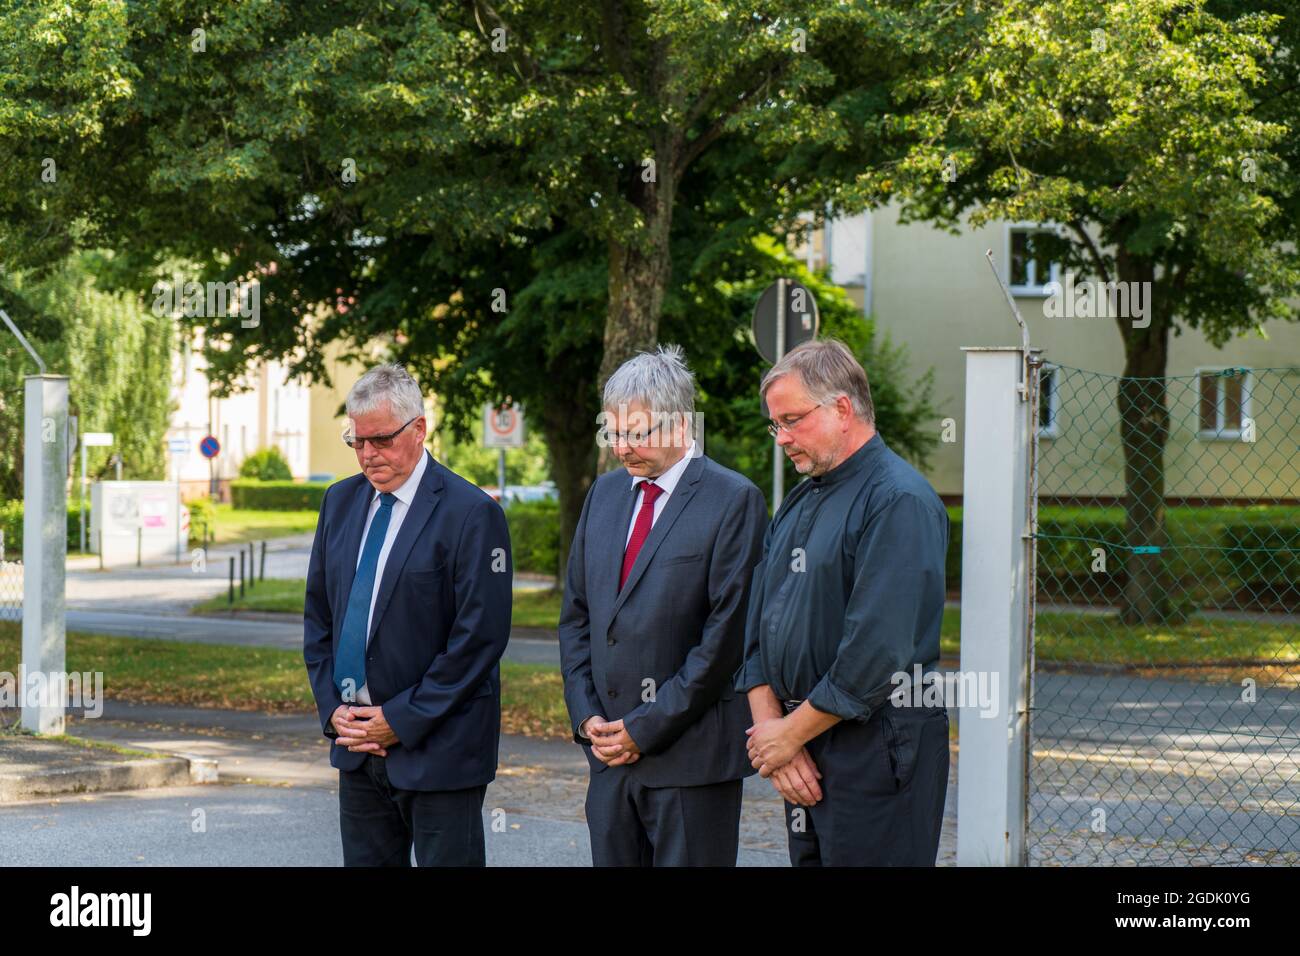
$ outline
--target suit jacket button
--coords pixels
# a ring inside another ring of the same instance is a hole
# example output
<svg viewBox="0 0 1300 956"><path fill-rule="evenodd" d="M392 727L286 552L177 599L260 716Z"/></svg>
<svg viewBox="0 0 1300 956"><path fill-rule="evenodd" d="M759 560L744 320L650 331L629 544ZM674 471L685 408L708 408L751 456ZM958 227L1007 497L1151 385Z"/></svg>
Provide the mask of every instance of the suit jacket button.
<svg viewBox="0 0 1300 956"><path fill-rule="evenodd" d="M610 646L614 646L616 644L616 640L612 638L608 638L606 643Z"/></svg>
<svg viewBox="0 0 1300 956"><path fill-rule="evenodd" d="M610 698L617 698L617 690L611 689L606 692Z"/></svg>

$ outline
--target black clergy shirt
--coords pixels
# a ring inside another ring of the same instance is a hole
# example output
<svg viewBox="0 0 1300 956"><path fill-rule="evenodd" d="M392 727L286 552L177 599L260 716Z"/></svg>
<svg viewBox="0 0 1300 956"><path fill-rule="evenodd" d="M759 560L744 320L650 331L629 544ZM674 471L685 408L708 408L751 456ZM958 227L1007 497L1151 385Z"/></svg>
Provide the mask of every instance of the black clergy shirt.
<svg viewBox="0 0 1300 956"><path fill-rule="evenodd" d="M895 690L894 674L905 671L911 679L913 664L927 670L938 661L945 592L945 557L950 530L946 509L928 481L875 435L841 464L821 476L807 478L794 487L770 523L764 538L763 558L755 568L748 611L744 660L734 685L740 693L768 683L779 700L808 700L814 708L847 719L866 720Z"/></svg>

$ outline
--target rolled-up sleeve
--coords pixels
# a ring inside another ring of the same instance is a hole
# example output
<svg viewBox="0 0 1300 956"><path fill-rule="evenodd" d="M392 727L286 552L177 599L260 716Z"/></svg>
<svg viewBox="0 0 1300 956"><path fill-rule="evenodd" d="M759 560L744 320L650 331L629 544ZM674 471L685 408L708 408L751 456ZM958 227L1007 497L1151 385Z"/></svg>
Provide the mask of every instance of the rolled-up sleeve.
<svg viewBox="0 0 1300 956"><path fill-rule="evenodd" d="M942 552L946 517L912 493L899 492L868 520L859 539L854 559L853 587L846 609L843 633L832 665L807 697L813 708L847 719L866 720L896 686L895 675L910 668L925 632L941 620L944 597L944 556Z"/></svg>

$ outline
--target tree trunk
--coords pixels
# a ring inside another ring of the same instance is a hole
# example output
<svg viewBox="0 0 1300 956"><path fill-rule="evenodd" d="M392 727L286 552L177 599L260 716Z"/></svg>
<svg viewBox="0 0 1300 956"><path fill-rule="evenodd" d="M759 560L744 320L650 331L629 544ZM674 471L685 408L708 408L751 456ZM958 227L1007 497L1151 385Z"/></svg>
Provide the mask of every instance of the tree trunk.
<svg viewBox="0 0 1300 956"><path fill-rule="evenodd" d="M656 148L653 182L643 182L641 167L637 168L628 199L643 213L644 229L634 241L612 236L609 241L608 305L598 386L602 389L609 376L624 362L639 352L651 350L657 344L659 321L672 270L670 240L676 184L672 173L677 151L671 146ZM600 449L600 472L611 469L617 463L609 449Z"/></svg>
<svg viewBox="0 0 1300 956"><path fill-rule="evenodd" d="M570 406L548 406L541 416L541 426L551 457L551 471L559 493L560 521L559 561L556 569L558 587L562 589L571 545L586 496L596 473L595 417ZM584 384L579 394L584 394L590 384Z"/></svg>
<svg viewBox="0 0 1300 956"><path fill-rule="evenodd" d="M1170 317L1160 301L1152 299L1148 328L1134 328L1132 318L1117 318L1125 346L1125 366L1117 397L1124 457L1126 534L1129 547L1157 547L1156 553L1127 553L1124 560L1125 580L1120 606L1121 618L1125 624L1155 624L1169 619L1172 607L1165 555L1167 543L1164 454L1169 435L1166 379ZM1121 252L1117 260L1119 281L1154 282L1154 263Z"/></svg>

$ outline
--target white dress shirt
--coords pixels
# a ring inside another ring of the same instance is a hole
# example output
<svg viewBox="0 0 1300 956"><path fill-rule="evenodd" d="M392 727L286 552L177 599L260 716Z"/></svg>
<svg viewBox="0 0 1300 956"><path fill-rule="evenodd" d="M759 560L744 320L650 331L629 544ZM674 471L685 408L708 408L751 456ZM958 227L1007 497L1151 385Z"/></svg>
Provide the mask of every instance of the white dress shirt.
<svg viewBox="0 0 1300 956"><path fill-rule="evenodd" d="M637 499L625 538L625 551L631 537L641 505L638 483L645 481L652 481L662 490L654 503L651 528L658 520L690 461L695 455L695 443L693 439L681 459L659 476L654 478L639 476L633 478L633 490L637 495Z"/></svg>
<svg viewBox="0 0 1300 956"><path fill-rule="evenodd" d="M369 643L375 605L383 577L386 561L418 488L429 459L428 452L422 449L420 460L406 481L392 493L398 498L393 504L383 545L378 557L366 628L367 648ZM359 566L361 556L370 527L379 509L380 492L374 489L355 565ZM357 700L361 705L371 706L367 683L357 693Z"/></svg>

